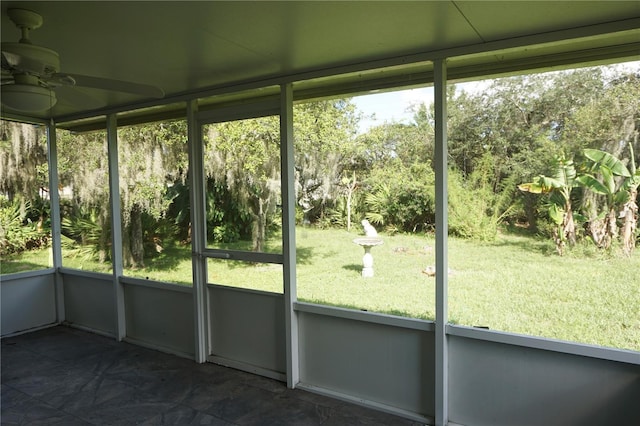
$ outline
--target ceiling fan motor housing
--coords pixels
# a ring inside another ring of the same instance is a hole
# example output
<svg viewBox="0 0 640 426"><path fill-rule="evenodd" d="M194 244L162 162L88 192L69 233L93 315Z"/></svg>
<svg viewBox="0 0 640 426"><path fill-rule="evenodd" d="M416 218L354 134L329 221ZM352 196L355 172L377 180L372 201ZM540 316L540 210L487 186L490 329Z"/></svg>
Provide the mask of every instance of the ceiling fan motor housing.
<svg viewBox="0 0 640 426"><path fill-rule="evenodd" d="M21 29L25 29L29 30L39 28L43 23L43 19L41 15L33 11L25 9L15 8L11 8L7 10L9 18Z"/></svg>
<svg viewBox="0 0 640 426"><path fill-rule="evenodd" d="M56 104L57 100L55 93L53 90L38 85L26 84L17 84L3 86L2 103L12 109L23 112L36 112L48 110Z"/></svg>

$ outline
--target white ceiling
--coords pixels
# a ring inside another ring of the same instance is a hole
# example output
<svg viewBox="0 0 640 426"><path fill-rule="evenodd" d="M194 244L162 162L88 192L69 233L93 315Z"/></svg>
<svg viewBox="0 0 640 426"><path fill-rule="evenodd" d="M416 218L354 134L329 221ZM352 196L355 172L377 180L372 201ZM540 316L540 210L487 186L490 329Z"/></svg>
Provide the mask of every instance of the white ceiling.
<svg viewBox="0 0 640 426"><path fill-rule="evenodd" d="M572 51L599 51L599 59L640 55L640 1L527 1L497 2L475 1L365 2L293 1L289 2L149 1L137 2L85 1L2 1L2 41L17 41L21 35L7 17L7 8L17 7L36 11L44 17L44 25L30 34L33 42L57 51L61 59L61 71L151 84L161 87L170 99L206 88L214 88L237 83L300 76L330 74L339 67L387 60L396 65L449 52L460 57L451 59L452 66L459 64L459 77L487 74L491 68L487 64L511 58L526 65ZM88 103L74 101L71 95L85 95L97 100L92 106L117 107L143 101L135 96L92 89L74 89L58 94L60 101L51 114L57 117L79 113ZM559 39L581 34L592 36L564 43ZM523 49L519 43L544 42L536 48ZM612 30L615 35L601 35ZM492 50L490 56L482 50Z"/></svg>

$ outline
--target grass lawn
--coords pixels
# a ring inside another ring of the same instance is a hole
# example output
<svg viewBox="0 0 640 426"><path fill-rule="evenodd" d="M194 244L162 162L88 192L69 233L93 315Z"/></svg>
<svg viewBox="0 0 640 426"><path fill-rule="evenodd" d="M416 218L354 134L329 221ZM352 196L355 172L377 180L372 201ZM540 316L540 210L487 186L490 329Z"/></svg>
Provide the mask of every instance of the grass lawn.
<svg viewBox="0 0 640 426"><path fill-rule="evenodd" d="M455 239L449 240L449 314L451 322L464 325L489 327L493 329L640 351L640 249L631 258L602 254L588 247L576 249L564 257L556 256L552 242L509 234L500 236L494 243L480 243ZM434 319L435 279L423 273L425 267L435 265L434 240L429 236L401 235L381 235L385 244L373 248L375 277L361 278L363 249L352 242L359 234L342 230L321 230L310 228L299 228L296 233L298 260L297 266L298 298L305 301L428 319ZM210 282L282 293L282 268L278 265L244 263L210 259L208 265ZM126 275L189 285L191 281L190 248L168 248L163 254L148 261L145 270L126 271ZM2 273L8 273L22 268L34 269L34 265L48 265L48 251L26 253L20 259L3 260ZM64 266L109 272L110 266L65 257ZM277 244L268 248L271 252L280 250Z"/></svg>

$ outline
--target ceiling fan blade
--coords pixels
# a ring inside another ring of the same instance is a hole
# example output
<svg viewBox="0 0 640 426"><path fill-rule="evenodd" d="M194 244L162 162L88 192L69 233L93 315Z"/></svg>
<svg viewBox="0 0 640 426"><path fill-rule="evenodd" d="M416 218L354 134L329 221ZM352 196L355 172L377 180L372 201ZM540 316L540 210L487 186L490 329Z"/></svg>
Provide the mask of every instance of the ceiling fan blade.
<svg viewBox="0 0 640 426"><path fill-rule="evenodd" d="M5 52L2 52L1 57L1 67L3 71L9 71L12 67L12 66L9 61L9 59L4 55L6 55Z"/></svg>
<svg viewBox="0 0 640 426"><path fill-rule="evenodd" d="M67 86L61 86L54 88L58 99L58 104L74 107L81 107L85 109L97 109L105 106L105 103L99 99L83 91L79 88Z"/></svg>
<svg viewBox="0 0 640 426"><path fill-rule="evenodd" d="M33 74L40 76L54 73L58 71L60 67L59 55L53 50L32 44L20 43L2 42L2 67L6 69L11 69L18 72Z"/></svg>
<svg viewBox="0 0 640 426"><path fill-rule="evenodd" d="M13 52L11 52L4 50L4 46L3 45L2 56L2 63L3 67L13 68L19 66L21 59L20 55L17 54Z"/></svg>
<svg viewBox="0 0 640 426"><path fill-rule="evenodd" d="M150 85L97 77L66 73L57 73L50 79L54 82L68 85L74 82L76 86L128 93L153 98L160 98L164 97L164 91L158 87Z"/></svg>
<svg viewBox="0 0 640 426"><path fill-rule="evenodd" d="M13 75L11 71L8 67L5 67L4 58L3 56L1 75L4 82L5 79L9 79L13 80Z"/></svg>

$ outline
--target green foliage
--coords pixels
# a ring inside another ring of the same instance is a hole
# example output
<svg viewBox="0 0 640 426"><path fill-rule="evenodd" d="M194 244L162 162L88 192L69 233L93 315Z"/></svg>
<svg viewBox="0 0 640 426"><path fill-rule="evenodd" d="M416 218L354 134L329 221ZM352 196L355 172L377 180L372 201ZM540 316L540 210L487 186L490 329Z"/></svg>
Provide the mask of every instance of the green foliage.
<svg viewBox="0 0 640 426"><path fill-rule="evenodd" d="M303 209L303 220L313 224L321 220L324 227L337 218L336 205L343 194L342 176L359 168L359 153L363 147L353 143L357 124L356 108L349 98L300 103L294 106L294 144L296 188L296 204ZM334 219L327 219L330 215Z"/></svg>
<svg viewBox="0 0 640 426"><path fill-rule="evenodd" d="M518 185L521 191L537 194L547 194L546 198L549 217L556 226L554 233L559 253L563 253L564 241L569 240L574 246L579 235L575 229L572 205L576 196L574 189L581 187L584 200L590 194L597 202L599 196L605 202L589 204L583 202L579 213L575 214L575 219L583 224L595 244L600 248L609 249L618 235L617 217L624 218L624 223L620 226L623 230L623 236L625 251L629 252L635 244L633 233L635 232L637 219L637 206L634 199L637 195L637 186L636 179L640 180L635 174L635 162L632 145L630 143L630 165L631 173L624 163L613 155L604 151L586 148L582 151L583 163L578 165L578 172L572 161L559 157L556 162L556 170L552 178L541 174L532 182Z"/></svg>
<svg viewBox="0 0 640 426"><path fill-rule="evenodd" d="M347 214L346 202L345 198L338 198L331 206L324 209L321 216L317 218L314 224L317 228L325 229L332 228L346 228ZM299 223L303 224L304 219ZM353 208L352 213L353 215Z"/></svg>
<svg viewBox="0 0 640 426"><path fill-rule="evenodd" d="M207 179L206 198L206 216L207 238L207 242L226 243L233 242L243 239L251 239L252 235L251 227L253 221L251 213L247 206L243 204L227 186L214 180L213 178Z"/></svg>
<svg viewBox="0 0 640 426"><path fill-rule="evenodd" d="M267 233L267 227L276 211L276 205L280 203L279 118L271 116L211 124L203 128L205 148L205 168L207 175L220 184L224 184L235 200L242 205L244 210L250 212L252 220L252 238L254 251L262 251ZM208 200L209 208L214 207Z"/></svg>
<svg viewBox="0 0 640 426"><path fill-rule="evenodd" d="M448 178L448 205L449 235L480 241L491 241L496 239L499 217L494 214L487 214L493 202L494 196L493 192L480 181L465 180L459 171L450 170Z"/></svg>
<svg viewBox="0 0 640 426"><path fill-rule="evenodd" d="M365 203L366 212L365 217L372 223L394 229L410 232L424 231L433 229L435 222L435 201L434 185L435 177L431 168L424 164L417 164L407 167L398 162L391 166L374 169L367 180Z"/></svg>
<svg viewBox="0 0 640 426"><path fill-rule="evenodd" d="M550 221L561 226L575 205L577 222L604 218L603 213L624 205L634 216L639 181L631 151L639 149L637 136L640 113L639 73L610 77L603 69L589 68L575 71L495 79L484 93L466 93L449 86L448 154L452 170L450 180L450 233L479 240L491 239L500 220L527 226L533 231ZM300 103L294 106L294 130L296 197L299 221L323 227L345 227L366 217L382 229L413 232L434 229L433 158L433 106L415 105L413 124L387 122L356 136L358 112L349 98ZM207 176L207 241L224 244L252 237L256 246L280 226L279 118L262 117L205 126L205 168ZM186 143L186 122L182 120L118 128L120 180L125 250L147 258L175 240L187 243L191 236ZM8 197L24 198L33 204L25 218L47 227L48 213L42 200L47 175L45 138L42 127L3 122L8 137L0 142L1 189ZM72 192L69 202L83 207L108 211L108 176L105 132L78 134L58 131L59 175L61 186ZM63 232L76 242L96 240L85 229L83 238L67 229ZM564 152L579 166L559 166L556 158ZM92 219L94 226L104 227L104 217ZM568 236L554 228L560 242ZM107 247L103 232L98 247ZM81 214L77 221L89 220ZM637 219L629 232L634 233Z"/></svg>
<svg viewBox="0 0 640 426"><path fill-rule="evenodd" d="M165 197L171 201L165 213L165 217L172 222L176 230L174 237L184 243L190 242L191 235L190 200L190 195L189 186L184 182L178 180L167 188Z"/></svg>
<svg viewBox="0 0 640 426"><path fill-rule="evenodd" d="M74 208L69 205L61 220L62 240L62 246L65 251L66 256L82 258L84 261L93 260L104 262L111 258L111 249L110 244L106 243L110 240L110 222L101 218L102 212L97 208Z"/></svg>
<svg viewBox="0 0 640 426"><path fill-rule="evenodd" d="M3 139L0 143L0 193L6 195L11 199L17 198L31 201L38 198L42 189L47 187L48 183L47 147L45 130L43 126L33 125L0 120Z"/></svg>
<svg viewBox="0 0 640 426"><path fill-rule="evenodd" d="M49 231L39 227L39 226L28 218L28 212L31 208L31 203L27 201L24 205L17 201L11 202L1 199L0 202L0 255L4 256L30 250L38 249L49 245Z"/></svg>
<svg viewBox="0 0 640 426"><path fill-rule="evenodd" d="M62 218L62 230L65 236L82 245L93 245L97 247L104 231L109 232L109 229L104 229L97 223L97 219L95 216L95 211L85 214L79 214L72 216Z"/></svg>

